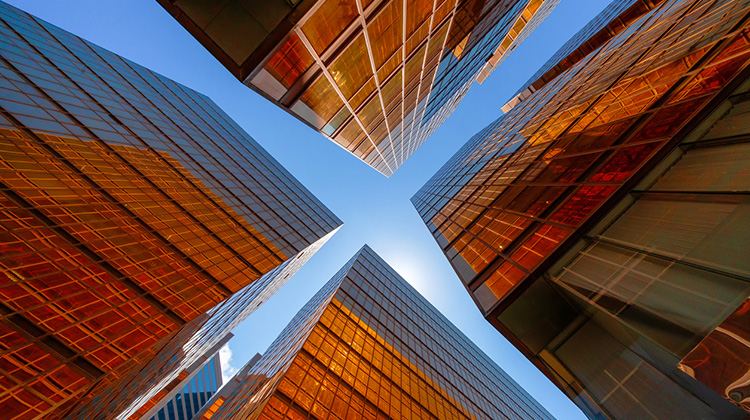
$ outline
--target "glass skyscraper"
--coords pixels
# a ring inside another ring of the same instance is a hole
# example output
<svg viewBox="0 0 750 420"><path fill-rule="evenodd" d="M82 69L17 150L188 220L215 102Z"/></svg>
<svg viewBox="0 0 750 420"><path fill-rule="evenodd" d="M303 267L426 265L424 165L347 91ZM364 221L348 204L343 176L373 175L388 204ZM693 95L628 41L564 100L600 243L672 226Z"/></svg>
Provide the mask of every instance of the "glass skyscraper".
<svg viewBox="0 0 750 420"><path fill-rule="evenodd" d="M207 403L223 384L220 357L218 351L212 351L207 358L196 362L197 366L191 375L182 382L184 386L175 393L162 400L150 411L154 413L148 420L189 420ZM220 347L226 343L220 343L213 350ZM230 338L232 334L227 334L226 339Z"/></svg>
<svg viewBox="0 0 750 420"><path fill-rule="evenodd" d="M0 3L0 314L0 359L4 379L0 385L0 404L6 419L53 418L65 415L79 400L114 394L105 385L125 378L149 363L174 336L191 337L187 331L212 308L242 290L244 298L232 309L234 318L244 311L242 305L259 303L280 286L294 267L325 241L341 222L207 97L10 6ZM174 366L193 363L189 359L172 361ZM176 343L183 351L195 343Z"/></svg>
<svg viewBox="0 0 750 420"><path fill-rule="evenodd" d="M381 419L552 419L550 415L374 252L366 245L303 307L253 367L240 375L238 386L225 393L220 391L201 419Z"/></svg>
<svg viewBox="0 0 750 420"><path fill-rule="evenodd" d="M747 311L750 293L748 185L748 91L750 71L750 2L684 0L659 3L556 76L476 135L411 199L415 206L484 316L592 418L637 419L683 418L744 419L750 408Z"/></svg>
<svg viewBox="0 0 750 420"><path fill-rule="evenodd" d="M204 404L203 408L192 417L194 419L210 419L224 402L236 392L238 388L244 386L247 377L251 372L256 363L261 359L261 354L257 354L252 358L223 385L220 392L214 393L211 399Z"/></svg>
<svg viewBox="0 0 750 420"><path fill-rule="evenodd" d="M560 0L434 0L318 0L304 1L266 0L207 2L183 0L157 0L239 80L385 175L390 176L453 111L475 80L485 78L549 13Z"/></svg>
<svg viewBox="0 0 750 420"><path fill-rule="evenodd" d="M664 1L665 0L615 0L610 3L595 17L575 34L538 69L501 110L506 113L519 102L571 67L590 53L624 30L637 19Z"/></svg>
<svg viewBox="0 0 750 420"><path fill-rule="evenodd" d="M115 419L139 419L146 415L167 395L175 390L191 373L190 368L208 352L217 351L229 333L275 293L336 231L333 231L306 249L210 310L184 326L176 333L163 341L156 349L156 355L142 362L137 370L121 376L109 375L95 385L89 393L79 400L75 408L65 417L84 420Z"/></svg>

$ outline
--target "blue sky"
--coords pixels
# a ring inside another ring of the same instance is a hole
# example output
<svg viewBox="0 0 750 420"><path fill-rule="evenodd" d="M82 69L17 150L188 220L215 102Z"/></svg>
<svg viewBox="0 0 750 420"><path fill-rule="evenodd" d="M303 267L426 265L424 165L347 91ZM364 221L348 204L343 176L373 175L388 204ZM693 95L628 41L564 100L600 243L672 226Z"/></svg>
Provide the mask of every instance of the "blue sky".
<svg viewBox="0 0 750 420"><path fill-rule="evenodd" d="M510 97L558 48L607 4L607 0L562 0L547 20L481 85L475 84L453 114L392 177L386 178L339 147L247 88L235 79L153 0L5 0L11 4L209 96L309 189L345 223L343 228L268 302L234 331L235 336L229 344L232 354L231 365L238 369L257 352L262 352L303 305L363 244L367 243L558 419L584 419L584 415L481 316L411 204L409 199L471 136L500 115L500 108Z"/></svg>

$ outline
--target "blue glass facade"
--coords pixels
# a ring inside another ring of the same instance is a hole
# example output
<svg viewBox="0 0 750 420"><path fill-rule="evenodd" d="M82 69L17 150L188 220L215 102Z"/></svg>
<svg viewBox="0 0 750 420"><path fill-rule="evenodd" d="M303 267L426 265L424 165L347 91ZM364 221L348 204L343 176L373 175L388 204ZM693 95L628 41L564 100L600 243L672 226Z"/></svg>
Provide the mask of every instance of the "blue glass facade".
<svg viewBox="0 0 750 420"><path fill-rule="evenodd" d="M222 385L221 366L218 352L199 370L195 374L184 387L175 394L173 398L167 401L150 420L190 420L203 407Z"/></svg>

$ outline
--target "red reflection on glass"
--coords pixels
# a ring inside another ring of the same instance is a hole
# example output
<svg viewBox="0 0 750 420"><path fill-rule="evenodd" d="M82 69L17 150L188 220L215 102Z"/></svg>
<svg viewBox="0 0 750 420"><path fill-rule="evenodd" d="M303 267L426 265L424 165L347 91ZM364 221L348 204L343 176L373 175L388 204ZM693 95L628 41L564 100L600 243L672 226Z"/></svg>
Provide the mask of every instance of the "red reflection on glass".
<svg viewBox="0 0 750 420"><path fill-rule="evenodd" d="M552 221L572 226L578 226L583 219L593 211L598 205L602 201L615 191L616 186L583 186L566 202L564 206L557 211L550 219Z"/></svg>
<svg viewBox="0 0 750 420"><path fill-rule="evenodd" d="M596 173L589 179L593 182L622 182L626 180L632 172L644 162L663 142L658 141L651 143L624 148L620 150Z"/></svg>
<svg viewBox="0 0 750 420"><path fill-rule="evenodd" d="M293 34L287 42L283 44L279 50L269 61L265 68L270 73L287 89L314 63L314 59L306 49L297 35Z"/></svg>
<svg viewBox="0 0 750 420"><path fill-rule="evenodd" d="M691 376L749 412L750 409L750 297L688 354L684 357L680 364L680 368Z"/></svg>
<svg viewBox="0 0 750 420"><path fill-rule="evenodd" d="M746 30L743 36L739 37L716 58L714 62L718 63L701 71L681 92L676 94L672 102L689 98L718 90L725 85L734 74L743 66L750 56L750 42L747 37L750 31Z"/></svg>
<svg viewBox="0 0 750 420"><path fill-rule="evenodd" d="M644 127L634 136L627 143L635 143L653 139L666 138L674 134L677 130L686 121L690 119L694 112L702 107L707 98L703 97L667 107L658 111Z"/></svg>

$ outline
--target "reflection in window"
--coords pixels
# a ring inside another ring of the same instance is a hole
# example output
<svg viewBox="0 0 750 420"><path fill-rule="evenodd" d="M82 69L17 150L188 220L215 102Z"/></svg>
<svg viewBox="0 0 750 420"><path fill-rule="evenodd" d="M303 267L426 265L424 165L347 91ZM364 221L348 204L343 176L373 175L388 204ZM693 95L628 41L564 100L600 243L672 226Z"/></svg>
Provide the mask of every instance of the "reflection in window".
<svg viewBox="0 0 750 420"><path fill-rule="evenodd" d="M300 97L300 102L304 103L312 112L313 114L303 115L310 123L320 129L333 117L343 104L333 87L325 76L321 75Z"/></svg>
<svg viewBox="0 0 750 420"><path fill-rule="evenodd" d="M292 34L290 38L269 61L265 67L266 70L287 89L293 85L294 83L314 62L313 58L304 46L296 34Z"/></svg>
<svg viewBox="0 0 750 420"><path fill-rule="evenodd" d="M402 0L391 0L381 11L373 21L368 24L368 34L373 52L373 56L376 68L380 68L383 63L394 53L403 42L402 35L402 10L403 12Z"/></svg>
<svg viewBox="0 0 750 420"><path fill-rule="evenodd" d="M320 54L325 50L358 15L355 0L326 0L302 27L304 33L317 53Z"/></svg>
<svg viewBox="0 0 750 420"><path fill-rule="evenodd" d="M345 98L350 99L372 75L372 68L367 51L367 48L363 33L359 35L344 51L329 68L330 73L336 82Z"/></svg>

